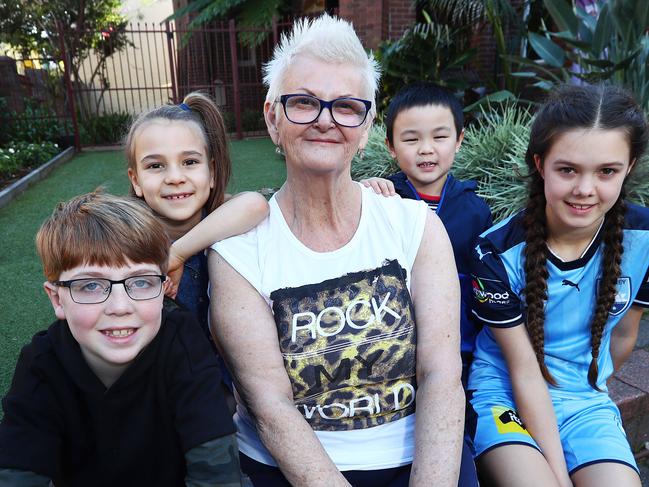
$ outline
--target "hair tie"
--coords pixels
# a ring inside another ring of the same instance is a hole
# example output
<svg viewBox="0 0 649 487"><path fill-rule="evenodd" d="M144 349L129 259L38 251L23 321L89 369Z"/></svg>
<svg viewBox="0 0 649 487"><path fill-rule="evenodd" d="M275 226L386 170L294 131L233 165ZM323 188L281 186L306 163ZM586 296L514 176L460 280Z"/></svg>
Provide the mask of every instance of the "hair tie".
<svg viewBox="0 0 649 487"><path fill-rule="evenodd" d="M191 110L184 102L179 105L179 106L182 110L187 111L191 111Z"/></svg>

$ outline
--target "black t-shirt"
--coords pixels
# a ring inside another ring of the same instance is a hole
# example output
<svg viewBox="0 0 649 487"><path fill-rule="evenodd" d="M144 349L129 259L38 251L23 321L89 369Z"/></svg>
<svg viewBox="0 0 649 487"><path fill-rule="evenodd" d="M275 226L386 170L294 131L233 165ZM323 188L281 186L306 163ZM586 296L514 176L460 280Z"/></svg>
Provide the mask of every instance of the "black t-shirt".
<svg viewBox="0 0 649 487"><path fill-rule="evenodd" d="M116 382L108 390L88 367L65 321L56 321L45 331L39 332L21 352L11 387L3 402L5 415L0 427L0 467L31 471L51 478L57 487L76 486L184 486L185 464L184 453L202 443L235 432L223 395L218 364L202 331L190 313L176 310L169 313L164 312L159 333Z"/></svg>

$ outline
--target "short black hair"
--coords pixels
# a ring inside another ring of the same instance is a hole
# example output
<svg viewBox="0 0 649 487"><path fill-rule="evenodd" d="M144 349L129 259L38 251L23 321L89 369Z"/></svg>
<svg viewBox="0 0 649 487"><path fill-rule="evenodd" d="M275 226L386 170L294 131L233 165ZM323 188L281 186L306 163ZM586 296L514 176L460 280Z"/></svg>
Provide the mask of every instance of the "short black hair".
<svg viewBox="0 0 649 487"><path fill-rule="evenodd" d="M456 137L459 137L462 130L464 121L462 104L458 98L450 91L438 85L428 82L417 82L406 86L399 91L392 99L388 107L385 119L386 132L386 136L390 144L393 144L393 128L396 117L400 112L413 107L432 105L442 106L448 108L452 113L456 130Z"/></svg>

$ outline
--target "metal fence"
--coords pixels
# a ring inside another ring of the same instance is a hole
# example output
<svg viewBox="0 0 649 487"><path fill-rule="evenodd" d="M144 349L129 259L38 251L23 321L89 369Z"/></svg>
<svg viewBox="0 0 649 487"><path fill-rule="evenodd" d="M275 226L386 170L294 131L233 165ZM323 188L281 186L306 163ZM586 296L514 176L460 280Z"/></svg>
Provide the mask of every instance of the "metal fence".
<svg viewBox="0 0 649 487"><path fill-rule="evenodd" d="M262 64L269 60L280 32L290 26L290 22L274 23L269 31L255 31L255 34L265 34L264 40L254 48L243 45L237 38L242 32L231 19L229 22L216 22L205 28L190 30L169 22L159 26L137 23L130 26L124 33L127 39L125 47L108 58L102 67L100 53L93 53L83 63L73 89L81 114L94 116L106 113L129 113L134 115L164 103L180 103L185 94L199 89L212 96L223 111L229 129L240 138L245 135L265 133L262 110L265 93L262 82Z"/></svg>
<svg viewBox="0 0 649 487"><path fill-rule="evenodd" d="M50 116L59 118L66 133L74 133L77 148L88 144L87 130L101 130L102 120L127 121L138 113L166 103L179 103L188 92L199 90L213 96L222 111L229 131L238 138L245 136L266 134L262 112L265 91L262 81L262 65L269 60L281 32L290 27L292 21L273 22L272 28L266 31L243 31L231 20L227 22L216 22L204 28L192 29L170 22L158 25L135 23L120 32L120 50L111 45L111 33L105 31L94 34L105 36L102 48L91 52L82 60L71 63L64 43L61 43L61 59L25 59L15 56L18 74L21 79L38 72L50 81L37 99L53 107ZM242 34L263 36L263 40L255 47L248 47L238 40ZM23 89L24 95L34 97L33 90ZM72 36L73 32L63 30L62 36Z"/></svg>

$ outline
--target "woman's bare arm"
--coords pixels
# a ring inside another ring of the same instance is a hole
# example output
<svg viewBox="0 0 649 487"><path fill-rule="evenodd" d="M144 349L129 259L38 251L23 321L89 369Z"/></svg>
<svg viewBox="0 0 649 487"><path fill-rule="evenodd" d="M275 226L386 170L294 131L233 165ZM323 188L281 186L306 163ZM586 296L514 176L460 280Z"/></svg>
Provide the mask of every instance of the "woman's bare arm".
<svg viewBox="0 0 649 487"><path fill-rule="evenodd" d="M459 473L463 433L465 399L461 381L460 334L459 322L460 304L459 284L452 250L446 231L437 216L429 212L421 244L412 270L411 291L417 325L417 376L415 457L411 474L411 485L457 486Z"/></svg>
<svg viewBox="0 0 649 487"><path fill-rule="evenodd" d="M312 429L294 406L291 386L283 362L279 347L276 328L270 308L258 292L217 253L211 250L208 260L212 286L211 299L214 304L211 308L212 333L233 375L237 389L247 408L254 418L261 440L278 464L285 477L294 485L323 486L338 486L349 485L328 456Z"/></svg>

